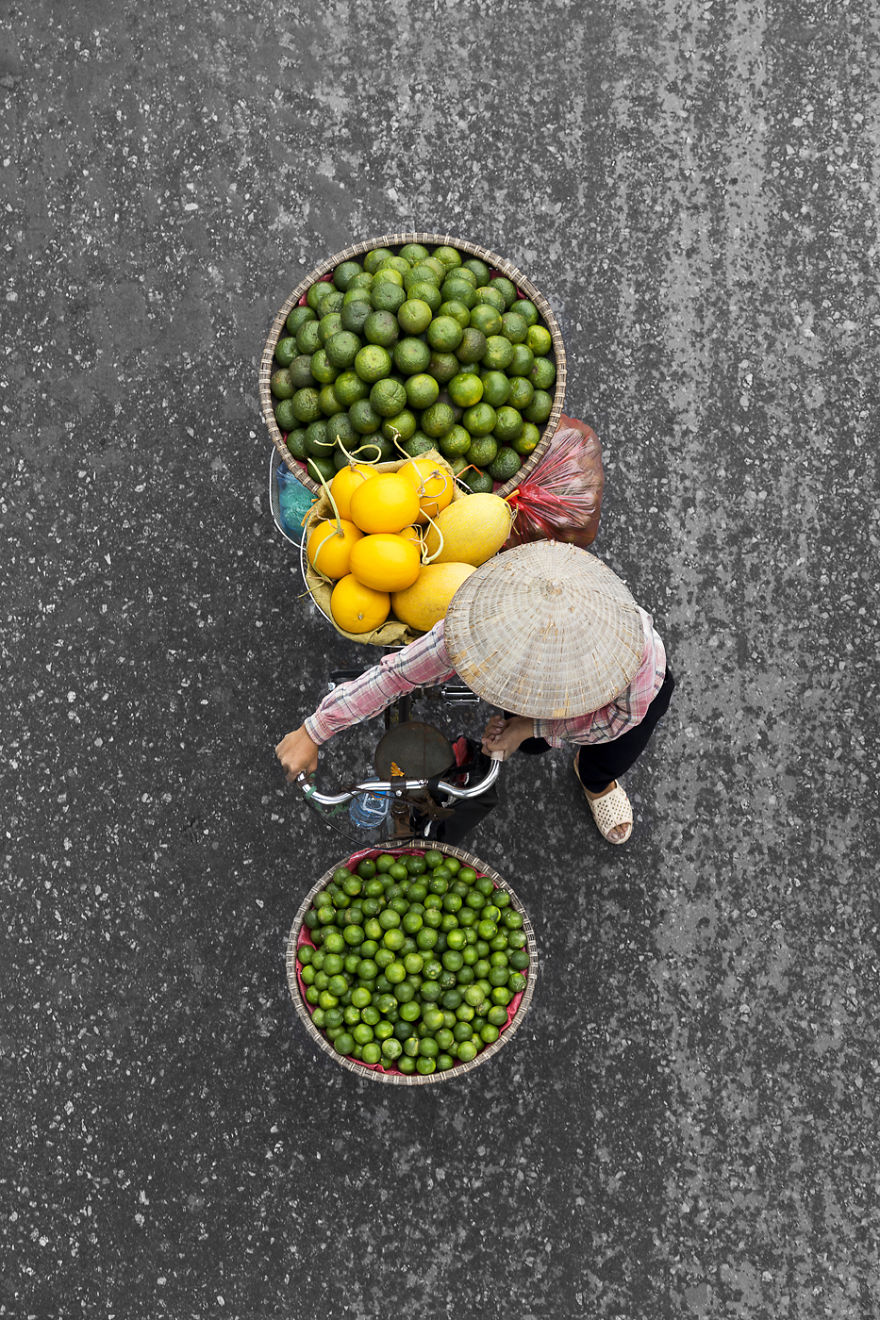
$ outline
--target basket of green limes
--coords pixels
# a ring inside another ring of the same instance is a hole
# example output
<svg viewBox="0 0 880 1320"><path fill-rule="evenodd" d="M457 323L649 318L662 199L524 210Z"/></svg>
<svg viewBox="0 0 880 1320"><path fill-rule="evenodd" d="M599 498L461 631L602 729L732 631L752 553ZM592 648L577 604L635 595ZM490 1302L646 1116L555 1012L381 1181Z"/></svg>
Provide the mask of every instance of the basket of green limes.
<svg viewBox="0 0 880 1320"><path fill-rule="evenodd" d="M407 1086L452 1079L485 1062L513 1037L531 1001L538 966L534 931L518 898L495 870L464 850L438 842L424 851L408 845L396 850L364 849L326 872L306 896L293 923L287 947L287 978L295 1009L313 1040L338 1063L365 1078Z"/></svg>
<svg viewBox="0 0 880 1320"><path fill-rule="evenodd" d="M473 243L439 234L411 233L381 236L350 246L319 264L294 289L274 319L261 359L259 385L261 409L272 439L288 468L314 493L354 456L360 462L383 462L438 449L468 490L509 494L536 465L557 427L565 395L566 363L562 334L547 300L523 273L502 257Z"/></svg>

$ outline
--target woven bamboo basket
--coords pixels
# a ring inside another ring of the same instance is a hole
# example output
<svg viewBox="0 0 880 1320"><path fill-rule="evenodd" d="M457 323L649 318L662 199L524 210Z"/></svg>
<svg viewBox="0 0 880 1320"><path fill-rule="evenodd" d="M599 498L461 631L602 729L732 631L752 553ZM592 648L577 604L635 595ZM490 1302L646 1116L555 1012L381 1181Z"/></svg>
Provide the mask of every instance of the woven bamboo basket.
<svg viewBox="0 0 880 1320"><path fill-rule="evenodd" d="M262 355L259 374L259 394L261 410L272 440L286 466L312 493L319 494L320 487L307 472L305 466L290 455L275 418L270 385L275 349L288 315L314 283L344 261L361 256L375 247L383 246L394 250L408 243L420 243L427 246L446 245L484 261L492 270L509 278L517 288L534 303L551 336L557 372L553 407L536 448L525 460L513 478L497 488L496 493L503 497L509 495L537 465L555 433L563 407L566 384L566 356L561 331L548 301L527 276L506 259L475 243L445 235L419 232L383 235L350 246L321 262L294 289L275 316Z"/></svg>
<svg viewBox="0 0 880 1320"><path fill-rule="evenodd" d="M455 858L481 875L490 877L497 888L504 890L510 895L511 905L522 917L529 961L525 987L512 1001L508 1022L494 1043L488 1045L471 1061L439 1073L407 1075L396 1069L366 1064L337 1052L327 1037L315 1026L298 976L297 949L307 933L303 918L317 895L331 881L335 867L374 857L383 852L402 855L415 850L410 843L398 849L392 844L377 848L366 848L328 869L306 895L294 919L288 941L286 959L288 985L296 1012L313 1041L338 1064L364 1079L400 1085L413 1086L448 1081L466 1074L490 1059L508 1042L521 1024L533 996L538 967L537 948L533 927L520 901L511 888L494 869L466 850L431 840L430 848Z"/></svg>

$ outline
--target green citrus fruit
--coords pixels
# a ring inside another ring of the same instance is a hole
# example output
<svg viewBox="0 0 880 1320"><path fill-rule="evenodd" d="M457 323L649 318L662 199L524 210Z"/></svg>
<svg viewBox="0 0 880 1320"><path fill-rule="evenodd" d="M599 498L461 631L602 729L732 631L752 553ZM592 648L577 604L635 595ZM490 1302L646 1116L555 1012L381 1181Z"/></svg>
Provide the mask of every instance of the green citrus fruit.
<svg viewBox="0 0 880 1320"><path fill-rule="evenodd" d="M514 476L521 466L521 458L512 448L507 446L499 448L495 459L488 467L488 473L494 480L502 483Z"/></svg>
<svg viewBox="0 0 880 1320"><path fill-rule="evenodd" d="M401 286L386 280L379 281L377 280L371 291L371 301L373 308L379 311L387 311L395 314L406 299L406 294Z"/></svg>
<svg viewBox="0 0 880 1320"><path fill-rule="evenodd" d="M431 309L432 315L436 315L442 302L443 298L437 285L424 281L420 281L413 284L408 291L408 300L425 301Z"/></svg>
<svg viewBox="0 0 880 1320"><path fill-rule="evenodd" d="M420 430L416 430L411 438L407 441L403 442L403 448L410 456L415 457L428 451L435 448L435 442Z"/></svg>
<svg viewBox="0 0 880 1320"><path fill-rule="evenodd" d="M487 344L487 338L482 332L474 327L468 327L463 332L462 339L455 352L460 361L468 363L475 363L481 361L485 355Z"/></svg>
<svg viewBox="0 0 880 1320"><path fill-rule="evenodd" d="M527 408L534 398L534 388L528 378L524 376L515 376L510 379L510 391L508 401L512 408L522 410Z"/></svg>
<svg viewBox="0 0 880 1320"><path fill-rule="evenodd" d="M408 337L398 340L392 351L392 356L394 364L403 375L408 376L421 373L426 371L431 359L431 352L429 347L423 339Z"/></svg>
<svg viewBox="0 0 880 1320"><path fill-rule="evenodd" d="M387 418L394 416L404 408L407 402L406 391L402 382L391 378L385 378L376 382L372 387L369 398L371 406L380 417Z"/></svg>
<svg viewBox="0 0 880 1320"><path fill-rule="evenodd" d="M357 354L354 363L354 367L357 374L362 380L372 383L389 375L392 368L392 362L390 354L384 346L377 344L366 344Z"/></svg>
<svg viewBox="0 0 880 1320"><path fill-rule="evenodd" d="M472 437L461 425L456 424L445 436L441 437L438 443L440 451L444 457L450 460L461 457L466 454L472 442Z"/></svg>
<svg viewBox="0 0 880 1320"><path fill-rule="evenodd" d="M297 420L293 410L292 397L278 401L274 408L275 418L279 427L282 432L290 432L297 429Z"/></svg>
<svg viewBox="0 0 880 1320"><path fill-rule="evenodd" d="M509 279L503 276L495 276L490 279L490 287L498 291L504 300L505 308L509 308L518 298L518 294L515 286Z"/></svg>
<svg viewBox="0 0 880 1320"><path fill-rule="evenodd" d="M382 420L368 399L362 399L353 404L349 410L348 416L356 432L361 435L371 435L378 431Z"/></svg>
<svg viewBox="0 0 880 1320"><path fill-rule="evenodd" d="M302 323L296 333L296 342L298 350L301 354L311 354L321 347L320 329L317 319Z"/></svg>
<svg viewBox="0 0 880 1320"><path fill-rule="evenodd" d="M510 391L510 379L500 370L487 370L482 376L484 390L483 398L494 407L498 408L507 402Z"/></svg>
<svg viewBox="0 0 880 1320"><path fill-rule="evenodd" d="M515 407L503 406L497 411L495 427L493 431L493 437L502 445L508 445L518 437L522 431L524 423L522 417Z"/></svg>
<svg viewBox="0 0 880 1320"><path fill-rule="evenodd" d="M482 286L487 285L490 277L490 269L486 263L475 257L471 257L464 260L463 267L474 274L477 286Z"/></svg>
<svg viewBox="0 0 880 1320"><path fill-rule="evenodd" d="M305 425L320 418L320 406L318 392L313 388L309 387L297 390L292 399L293 411L298 421Z"/></svg>
<svg viewBox="0 0 880 1320"><path fill-rule="evenodd" d="M319 384L331 384L336 378L339 372L330 362L323 348L315 352L311 358L311 374Z"/></svg>
<svg viewBox="0 0 880 1320"><path fill-rule="evenodd" d="M303 428L298 428L290 431L286 438L286 444L289 451L294 458L301 460L306 459L305 442L305 432Z"/></svg>
<svg viewBox="0 0 880 1320"><path fill-rule="evenodd" d="M490 285L485 285L477 288L475 292L476 303L483 303L491 305L500 313L506 312L506 302L501 292Z"/></svg>
<svg viewBox="0 0 880 1320"><path fill-rule="evenodd" d="M333 283L338 290L345 292L348 288L355 276L361 274L363 269L359 262L352 260L346 260L339 264L336 268L333 274Z"/></svg>
<svg viewBox="0 0 880 1320"><path fill-rule="evenodd" d="M385 419L382 425L382 434L392 441L396 440L402 443L412 438L416 432L417 426L415 415L408 408L402 408L398 413Z"/></svg>
<svg viewBox="0 0 880 1320"><path fill-rule="evenodd" d="M293 359L288 369L292 381L296 389L304 388L316 384L311 371L311 355L305 354L300 354Z"/></svg>
<svg viewBox="0 0 880 1320"><path fill-rule="evenodd" d="M341 444L350 450L359 442L359 435L355 430L347 412L341 412L331 417L327 423L327 432L337 445Z"/></svg>
<svg viewBox="0 0 880 1320"><path fill-rule="evenodd" d="M362 345L357 335L352 332L341 329L327 340L325 347L326 356L331 365L340 370L350 367L354 361L356 355Z"/></svg>
<svg viewBox="0 0 880 1320"><path fill-rule="evenodd" d="M295 337L291 336L286 336L278 340L275 350L275 358L280 367L287 367L293 359L297 351Z"/></svg>
<svg viewBox="0 0 880 1320"><path fill-rule="evenodd" d="M340 312L331 312L319 319L318 330L321 346L326 348L326 343L334 334L343 329Z"/></svg>
<svg viewBox="0 0 880 1320"><path fill-rule="evenodd" d="M442 303L438 311L438 316L446 316L451 317L456 320L463 329L469 326L470 313L467 306L463 302L452 299Z"/></svg>
<svg viewBox="0 0 880 1320"><path fill-rule="evenodd" d="M399 328L397 319L391 311L383 310L375 310L365 320L363 328L363 335L369 344L375 344L389 349L395 344L399 335Z"/></svg>
<svg viewBox="0 0 880 1320"><path fill-rule="evenodd" d="M426 283L435 285L439 287L443 274L439 274L433 265L426 261L414 265L411 270L404 275L404 287L408 290L414 285L420 283Z"/></svg>
<svg viewBox="0 0 880 1320"><path fill-rule="evenodd" d="M533 423L525 421L518 437L511 442L511 447L522 456L527 456L534 451L541 437L541 433L538 427Z"/></svg>
<svg viewBox="0 0 880 1320"><path fill-rule="evenodd" d="M553 408L553 400L550 394L543 390L536 390L532 401L523 414L527 421L538 424L544 423L549 418Z"/></svg>
<svg viewBox="0 0 880 1320"><path fill-rule="evenodd" d="M334 448L335 440L328 436L326 421L318 420L309 424L305 429L305 444L306 452L309 456L318 457L326 456Z"/></svg>
<svg viewBox="0 0 880 1320"><path fill-rule="evenodd" d="M507 312L502 315L502 334L513 343L521 343L525 341L529 328L524 318L513 312Z"/></svg>
<svg viewBox="0 0 880 1320"><path fill-rule="evenodd" d="M456 300L469 309L475 305L476 301L475 289L472 284L460 278L449 277L441 286L441 294L444 300Z"/></svg>
<svg viewBox="0 0 880 1320"><path fill-rule="evenodd" d="M322 413L328 417L343 411L343 407L338 400L331 384L324 384L319 392L319 403Z"/></svg>
<svg viewBox="0 0 880 1320"><path fill-rule="evenodd" d="M457 357L452 353L447 353L440 351L433 351L427 372L443 385L461 370L461 365Z"/></svg>
<svg viewBox="0 0 880 1320"><path fill-rule="evenodd" d="M539 314L535 305L531 300L518 298L514 301L509 310L517 313L525 319L528 326L533 326L537 324L539 320Z"/></svg>
<svg viewBox="0 0 880 1320"><path fill-rule="evenodd" d="M447 387L450 398L455 405L464 408L468 408L476 404L482 399L484 392L484 385L482 380L472 373L459 373L450 380Z"/></svg>
<svg viewBox="0 0 880 1320"><path fill-rule="evenodd" d="M506 369L509 376L528 376L534 363L534 356L531 350L523 343L513 345L513 354L511 360Z"/></svg>
<svg viewBox="0 0 880 1320"><path fill-rule="evenodd" d="M493 370L506 370L509 366L513 359L514 347L507 338L501 335L492 335L487 337L486 348L482 361L483 365Z"/></svg>
<svg viewBox="0 0 880 1320"><path fill-rule="evenodd" d="M486 435L474 439L465 455L466 460L479 468L487 468L494 460L498 451L498 445L491 435Z"/></svg>
<svg viewBox="0 0 880 1320"><path fill-rule="evenodd" d="M402 246L398 255L413 265L417 264L429 256L429 250L421 244L415 243L410 243Z"/></svg>
<svg viewBox="0 0 880 1320"><path fill-rule="evenodd" d="M439 352L451 352L455 350L461 341L463 333L462 327L457 320L452 317L438 315L432 320L427 329L427 339L431 348Z"/></svg>
<svg viewBox="0 0 880 1320"><path fill-rule="evenodd" d="M295 336L301 325L307 321L316 320L316 313L313 308L301 305L297 305L289 313L286 320L286 327L287 331L290 336Z"/></svg>
<svg viewBox="0 0 880 1320"><path fill-rule="evenodd" d="M549 331L542 325L533 324L528 327L526 339L526 343L536 357L546 355L552 347L552 338ZM512 312L507 315L516 315Z"/></svg>
<svg viewBox="0 0 880 1320"><path fill-rule="evenodd" d="M500 334L502 327L502 317L497 308L487 303L477 303L471 309L469 314L470 325L487 336Z"/></svg>
<svg viewBox="0 0 880 1320"><path fill-rule="evenodd" d="M305 461L307 471L312 478L317 481L320 475L327 482L332 480L336 470L333 460L329 457L317 457L308 456Z"/></svg>
<svg viewBox="0 0 880 1320"><path fill-rule="evenodd" d="M379 247L368 252L363 259L364 269L367 273L374 275L385 258L395 255L386 247Z"/></svg>
<svg viewBox="0 0 880 1320"><path fill-rule="evenodd" d="M358 300L345 305L340 314L342 329L359 335L366 320L372 311L371 305L368 301Z"/></svg>
<svg viewBox="0 0 880 1320"><path fill-rule="evenodd" d="M392 270L402 275L409 271L411 267L411 263L405 258L399 255L390 255L382 260L377 270L377 274L384 271Z"/></svg>
<svg viewBox="0 0 880 1320"><path fill-rule="evenodd" d="M407 400L410 408L418 410L428 408L436 401L439 394L439 384L433 376L423 373L418 373L408 378L405 385Z"/></svg>
<svg viewBox="0 0 880 1320"><path fill-rule="evenodd" d="M497 415L495 409L490 405L484 402L480 402L466 410L462 418L462 423L468 432L475 438L487 436L495 429Z"/></svg>
<svg viewBox="0 0 880 1320"><path fill-rule="evenodd" d="M447 434L455 424L455 414L451 406L442 402L436 402L423 412L421 420L421 428L429 437L438 438Z"/></svg>
<svg viewBox="0 0 880 1320"><path fill-rule="evenodd" d="M408 335L417 335L423 333L428 327L432 319L432 308L426 300L411 296L398 308L397 319L401 328Z"/></svg>
<svg viewBox="0 0 880 1320"><path fill-rule="evenodd" d="M333 383L333 389L339 403L345 408L349 407L360 399L366 397L369 391L369 387L354 370L347 370L340 373Z"/></svg>
<svg viewBox="0 0 880 1320"><path fill-rule="evenodd" d="M549 357L536 357L528 376L535 389L550 390L556 380L556 369L555 364Z"/></svg>

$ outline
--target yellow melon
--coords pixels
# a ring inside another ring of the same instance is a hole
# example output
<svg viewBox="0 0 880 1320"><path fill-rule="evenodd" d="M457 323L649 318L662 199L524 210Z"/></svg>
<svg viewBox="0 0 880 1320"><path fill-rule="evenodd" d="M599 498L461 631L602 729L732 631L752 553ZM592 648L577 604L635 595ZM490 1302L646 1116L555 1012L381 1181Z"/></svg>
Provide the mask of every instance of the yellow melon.
<svg viewBox="0 0 880 1320"><path fill-rule="evenodd" d="M449 604L458 588L475 570L471 564L445 562L441 564L430 564L423 566L414 584L406 589L392 593L391 601L394 614L400 621L417 630L428 631L445 616Z"/></svg>
<svg viewBox="0 0 880 1320"><path fill-rule="evenodd" d="M411 586L417 579L421 565L420 554L420 543L413 533L410 539L403 535L378 533L364 536L352 548L349 564L351 573L364 585L380 591L397 591Z"/></svg>
<svg viewBox="0 0 880 1320"><path fill-rule="evenodd" d="M375 475L374 469L365 464L348 465L344 467L337 472L330 484L330 491L341 519L351 520L350 508L351 496L358 487Z"/></svg>
<svg viewBox="0 0 880 1320"><path fill-rule="evenodd" d="M405 478L390 472L376 474L353 492L350 503L351 519L364 533L396 533L415 523L420 513L418 496L412 483Z"/></svg>
<svg viewBox="0 0 880 1320"><path fill-rule="evenodd" d="M361 584L350 574L338 580L331 594L330 603L331 614L340 628L349 633L359 634L373 631L386 621L390 610L390 597L388 593L374 590Z"/></svg>
<svg viewBox="0 0 880 1320"><path fill-rule="evenodd" d="M453 477L437 460L421 457L416 457L403 464L397 473L412 483L419 497L420 511L418 522L426 523L429 514L431 518L436 518L440 511L451 503L453 494Z"/></svg>
<svg viewBox="0 0 880 1320"><path fill-rule="evenodd" d="M307 555L309 562L316 571L331 579L341 578L349 572L349 559L352 548L362 537L362 533L351 521L340 519L339 524L332 518L317 523L310 532L307 544Z"/></svg>
<svg viewBox="0 0 880 1320"><path fill-rule="evenodd" d="M500 550L509 537L513 516L510 506L501 497L488 493L475 493L454 502L440 512L435 520L436 527L429 525L426 535L427 554L433 563L466 563L479 566ZM434 556L441 544L442 532L442 550Z"/></svg>

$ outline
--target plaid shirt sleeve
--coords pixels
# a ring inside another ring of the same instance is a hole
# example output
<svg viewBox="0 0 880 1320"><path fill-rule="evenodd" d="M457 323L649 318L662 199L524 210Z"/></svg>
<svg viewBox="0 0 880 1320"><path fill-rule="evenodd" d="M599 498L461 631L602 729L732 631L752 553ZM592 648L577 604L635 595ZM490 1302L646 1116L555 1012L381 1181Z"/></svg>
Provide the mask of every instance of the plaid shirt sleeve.
<svg viewBox="0 0 880 1320"><path fill-rule="evenodd" d="M609 704L585 715L566 720L535 720L535 735L545 738L552 746L561 747L568 743L583 744L599 743L616 739L641 722L664 680L666 669L666 655L662 640L654 630L652 616L640 609L644 629L645 643L641 665L629 686Z"/></svg>
<svg viewBox="0 0 880 1320"><path fill-rule="evenodd" d="M316 711L304 720L304 727L310 738L320 746L336 733L381 712L398 697L421 685L428 685L451 678L454 674L445 645L442 620L427 634L398 651L385 655L380 662L355 679L336 687L321 703Z"/></svg>

